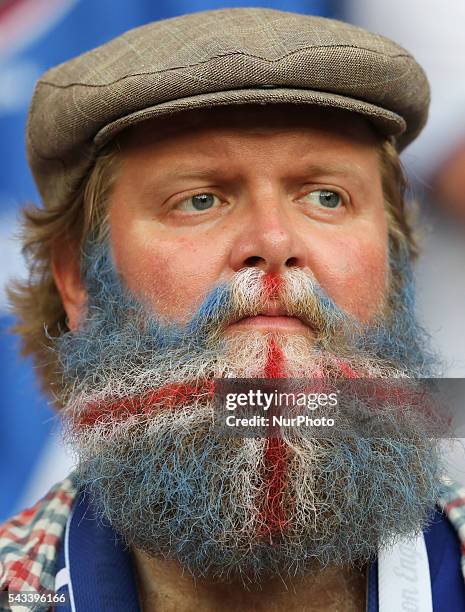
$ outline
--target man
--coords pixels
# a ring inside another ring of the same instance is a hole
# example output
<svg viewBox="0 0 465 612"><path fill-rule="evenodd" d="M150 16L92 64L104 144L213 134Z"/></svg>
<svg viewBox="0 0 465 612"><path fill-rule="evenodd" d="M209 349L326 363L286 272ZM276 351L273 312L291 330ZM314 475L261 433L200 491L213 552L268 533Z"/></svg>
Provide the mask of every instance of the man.
<svg viewBox="0 0 465 612"><path fill-rule="evenodd" d="M62 412L68 439L78 454L79 469L32 508L7 522L0 533L3 590L43 592L50 597L66 597L71 610L375 610L380 609L462 609L465 597L456 527L462 525L461 494L452 484L440 484L440 460L427 415L409 391L396 385L394 394L375 381L375 412L363 385L348 390L335 434L314 435L310 428L275 428L260 435L225 435L218 426L215 399L229 380L272 379L276 394L293 380L305 380L304 389L326 391L333 382L412 379L432 375L439 367L413 314L410 263L416 250L403 201L404 182L397 155L423 127L428 109L428 86L422 70L408 54L392 42L343 23L270 10L238 9L195 14L144 26L48 72L37 84L28 127L29 158L45 207L26 211L25 246L31 257L31 279L12 293L26 352L34 353L43 383Z"/></svg>

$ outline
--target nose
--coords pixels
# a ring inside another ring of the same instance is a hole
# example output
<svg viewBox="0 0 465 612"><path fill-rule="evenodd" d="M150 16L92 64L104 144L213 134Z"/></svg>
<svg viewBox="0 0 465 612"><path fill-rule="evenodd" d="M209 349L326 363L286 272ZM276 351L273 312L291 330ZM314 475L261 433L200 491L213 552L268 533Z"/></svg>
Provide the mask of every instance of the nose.
<svg viewBox="0 0 465 612"><path fill-rule="evenodd" d="M299 236L297 216L290 211L285 199L277 195L268 195L268 197L249 201L238 232L238 236L233 248L231 264L234 271L247 267L257 267L268 273L279 274L292 267L305 267L305 252L303 240Z"/></svg>

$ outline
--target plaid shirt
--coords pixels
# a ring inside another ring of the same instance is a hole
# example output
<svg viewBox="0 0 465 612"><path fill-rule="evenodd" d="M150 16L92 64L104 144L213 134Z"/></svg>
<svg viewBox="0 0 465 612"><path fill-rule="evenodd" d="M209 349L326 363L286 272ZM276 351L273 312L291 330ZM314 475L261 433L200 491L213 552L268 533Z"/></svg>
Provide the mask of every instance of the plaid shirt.
<svg viewBox="0 0 465 612"><path fill-rule="evenodd" d="M47 495L30 508L23 511L0 526L0 591L27 592L55 591L55 568L57 554L74 500L78 492L72 475L54 486ZM11 604L11 609L17 612L46 609L48 606L40 605L27 607L19 604ZM0 603L0 610L9 610L9 607L3 608Z"/></svg>
<svg viewBox="0 0 465 612"><path fill-rule="evenodd" d="M56 484L46 496L29 509L25 510L0 526L0 591L54 591L55 583L55 569L57 553L63 536L67 520L78 491L72 474L63 481ZM449 480L443 480L443 493L438 501L438 505L444 512L456 530L461 543L462 555L461 561L462 571L465 579L465 487L460 487ZM31 607L26 607L13 603L11 609L17 612L30 612ZM44 609L44 606L37 605L34 610ZM2 608L3 611L11 608Z"/></svg>

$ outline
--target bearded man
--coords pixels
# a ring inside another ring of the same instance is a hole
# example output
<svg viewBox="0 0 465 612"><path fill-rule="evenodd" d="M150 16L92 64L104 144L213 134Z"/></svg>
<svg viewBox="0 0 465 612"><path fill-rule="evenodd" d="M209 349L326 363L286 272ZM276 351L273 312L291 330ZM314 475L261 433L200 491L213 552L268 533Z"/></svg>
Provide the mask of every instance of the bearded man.
<svg viewBox="0 0 465 612"><path fill-rule="evenodd" d="M411 262L417 252L404 201L405 182L397 154L417 136L426 121L429 93L425 75L414 59L394 42L341 22L263 9L230 9L194 14L146 25L47 72L38 82L31 107L27 140L30 163L45 206L25 211L25 249L30 258L30 279L11 290L26 353L34 355L45 388L61 411L67 438L78 457L78 469L34 506L5 523L0 532L3 589L10 598L27 591L66 598L65 610L218 611L433 610L462 610L465 593L459 562L464 493L442 480L440 456L424 412L408 393L385 395L372 412L370 402L354 391L340 408L338 433L320 436L306 428L268 432L261 436L224 435L215 426L216 383L273 379L278 390L294 378L324 385L351 380L414 380L436 374L440 367L414 314Z"/></svg>

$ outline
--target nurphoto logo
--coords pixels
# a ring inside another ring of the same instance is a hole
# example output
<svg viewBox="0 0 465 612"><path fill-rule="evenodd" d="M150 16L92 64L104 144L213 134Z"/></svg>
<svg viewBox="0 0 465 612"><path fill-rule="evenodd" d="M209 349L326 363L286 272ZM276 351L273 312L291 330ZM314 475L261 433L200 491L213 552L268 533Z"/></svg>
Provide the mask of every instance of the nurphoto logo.
<svg viewBox="0 0 465 612"><path fill-rule="evenodd" d="M326 383L297 379L218 379L215 383L215 424L218 432L228 435L239 435L247 437L258 437L276 435L279 430L304 427L318 429L335 427L339 398L339 391Z"/></svg>

